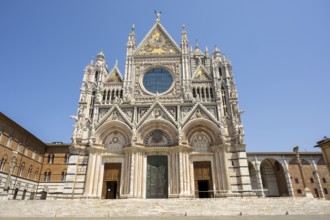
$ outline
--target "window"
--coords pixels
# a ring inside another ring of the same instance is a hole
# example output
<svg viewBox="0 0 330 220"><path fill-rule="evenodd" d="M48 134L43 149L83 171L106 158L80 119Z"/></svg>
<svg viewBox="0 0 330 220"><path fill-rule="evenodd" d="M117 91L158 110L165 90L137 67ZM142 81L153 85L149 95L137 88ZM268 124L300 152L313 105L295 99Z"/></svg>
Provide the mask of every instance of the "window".
<svg viewBox="0 0 330 220"><path fill-rule="evenodd" d="M300 194L302 194L302 190L301 189L297 189L297 193Z"/></svg>
<svg viewBox="0 0 330 220"><path fill-rule="evenodd" d="M64 170L61 175L61 181L64 182L65 182L66 178L67 172L68 171Z"/></svg>
<svg viewBox="0 0 330 220"><path fill-rule="evenodd" d="M54 162L54 154L49 154L48 157L48 162L49 164L53 164Z"/></svg>
<svg viewBox="0 0 330 220"><path fill-rule="evenodd" d="M22 176L23 171L25 167L25 163L23 162L20 167L18 173L19 176Z"/></svg>
<svg viewBox="0 0 330 220"><path fill-rule="evenodd" d="M297 183L298 185L299 181L296 177L295 179L295 183Z"/></svg>
<svg viewBox="0 0 330 220"><path fill-rule="evenodd" d="M95 82L99 81L98 80L98 77L99 73L97 70L95 73Z"/></svg>
<svg viewBox="0 0 330 220"><path fill-rule="evenodd" d="M65 164L69 163L69 156L71 155L67 154L64 156L64 162Z"/></svg>
<svg viewBox="0 0 330 220"><path fill-rule="evenodd" d="M162 68L154 68L145 73L145 74L143 78L143 85L145 88L147 90L152 93L163 93L167 91L171 86L173 82L173 78L171 73L168 71Z"/></svg>
<svg viewBox="0 0 330 220"><path fill-rule="evenodd" d="M7 162L7 160L8 156L6 155L4 155L1 160L0 165L0 171L3 171Z"/></svg>
<svg viewBox="0 0 330 220"><path fill-rule="evenodd" d="M33 168L31 164L30 166L27 173L27 178L30 178L30 173L31 175L32 171Z"/></svg>
<svg viewBox="0 0 330 220"><path fill-rule="evenodd" d="M226 98L225 90L223 86L221 88L222 101L224 114L227 115L228 113L227 105Z"/></svg>
<svg viewBox="0 0 330 220"><path fill-rule="evenodd" d="M222 71L221 67L219 67L219 71L220 79L222 76Z"/></svg>
<svg viewBox="0 0 330 220"><path fill-rule="evenodd" d="M36 172L35 170L34 180L38 180L37 179L39 172L39 168L37 168Z"/></svg>
<svg viewBox="0 0 330 220"><path fill-rule="evenodd" d="M313 178L310 178L310 182L313 183L314 183L314 182Z"/></svg>
<svg viewBox="0 0 330 220"><path fill-rule="evenodd" d="M326 183L327 182L325 178L322 178L323 183Z"/></svg>
<svg viewBox="0 0 330 220"><path fill-rule="evenodd" d="M51 172L49 169L45 171L44 176L44 182L50 182Z"/></svg>
<svg viewBox="0 0 330 220"><path fill-rule="evenodd" d="M324 194L328 194L327 188L324 188Z"/></svg>
<svg viewBox="0 0 330 220"><path fill-rule="evenodd" d="M317 188L314 188L315 196L316 197L317 197L318 199L319 195Z"/></svg>
<svg viewBox="0 0 330 220"><path fill-rule="evenodd" d="M234 165L235 167L235 165L234 161L231 161L233 167Z"/></svg>

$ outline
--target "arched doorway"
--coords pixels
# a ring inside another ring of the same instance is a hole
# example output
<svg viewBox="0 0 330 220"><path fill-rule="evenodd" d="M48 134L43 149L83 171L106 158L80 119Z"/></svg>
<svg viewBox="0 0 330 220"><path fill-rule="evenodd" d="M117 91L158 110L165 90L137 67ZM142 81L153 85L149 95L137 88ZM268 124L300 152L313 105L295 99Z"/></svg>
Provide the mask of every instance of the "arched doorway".
<svg viewBox="0 0 330 220"><path fill-rule="evenodd" d="M262 180L263 187L265 190L265 195L269 197L271 197L288 196L289 194L286 180L283 167L282 166L278 161L274 159L268 158L269 159L264 159L260 165L261 178Z"/></svg>

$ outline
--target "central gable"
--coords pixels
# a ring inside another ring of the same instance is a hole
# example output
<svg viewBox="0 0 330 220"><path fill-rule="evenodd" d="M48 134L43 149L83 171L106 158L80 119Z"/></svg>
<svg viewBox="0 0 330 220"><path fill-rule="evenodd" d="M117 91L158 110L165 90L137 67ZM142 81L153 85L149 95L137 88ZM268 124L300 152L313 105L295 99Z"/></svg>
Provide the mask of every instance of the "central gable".
<svg viewBox="0 0 330 220"><path fill-rule="evenodd" d="M177 55L181 54L180 48L177 46L175 42L161 25L160 23L156 23L146 36L139 46L138 47L134 55L143 56L171 55Z"/></svg>

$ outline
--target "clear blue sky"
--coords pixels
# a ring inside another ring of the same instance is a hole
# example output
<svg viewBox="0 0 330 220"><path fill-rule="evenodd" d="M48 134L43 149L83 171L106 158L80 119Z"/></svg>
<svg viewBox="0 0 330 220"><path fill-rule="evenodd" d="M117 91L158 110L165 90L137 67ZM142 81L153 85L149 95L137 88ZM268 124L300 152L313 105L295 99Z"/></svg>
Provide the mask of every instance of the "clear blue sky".
<svg viewBox="0 0 330 220"><path fill-rule="evenodd" d="M212 52L216 44L224 52L231 61L239 94L240 108L246 111L242 117L245 129L245 139L248 151L291 151L294 145L299 145L302 150L312 150L316 142L326 135L330 136L329 94L330 70L330 1L313 0L239 1L159 1L155 0L141 1L29 1L1 0L0 5L0 83L0 110L15 121L45 142L61 141L70 142L73 122L68 116L76 114L80 87L84 68L99 51L103 50L110 67L118 60L120 69L124 74L124 68L127 38L134 22L136 30L137 42L141 41L155 22L154 10L162 11L161 22L179 45L180 41L182 23L186 26L191 45L195 46L196 38L202 48L208 47Z"/></svg>

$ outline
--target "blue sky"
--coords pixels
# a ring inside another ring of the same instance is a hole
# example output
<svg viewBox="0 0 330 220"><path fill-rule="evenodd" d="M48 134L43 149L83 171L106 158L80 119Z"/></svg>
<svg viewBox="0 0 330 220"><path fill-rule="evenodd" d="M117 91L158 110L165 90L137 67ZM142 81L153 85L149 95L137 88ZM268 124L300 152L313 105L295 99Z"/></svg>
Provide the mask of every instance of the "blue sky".
<svg viewBox="0 0 330 220"><path fill-rule="evenodd" d="M0 77L1 111L45 142L61 141L70 143L73 122L68 116L76 114L80 87L84 68L99 51L103 50L110 68L118 58L120 70L124 73L126 42L133 23L135 24L137 42L140 42L155 22L154 10L162 10L161 23L179 45L181 34L181 26L185 23L190 43L194 47L197 40L201 48L209 47L212 52L215 45L231 60L239 96L240 108L245 111L242 117L245 129L245 141L247 145L247 151L291 151L294 145L299 145L302 150L312 151L316 142L326 135L330 136L329 96L330 26L330 1L313 0L239 1L155 1L32 1L1 0L0 5Z"/></svg>

